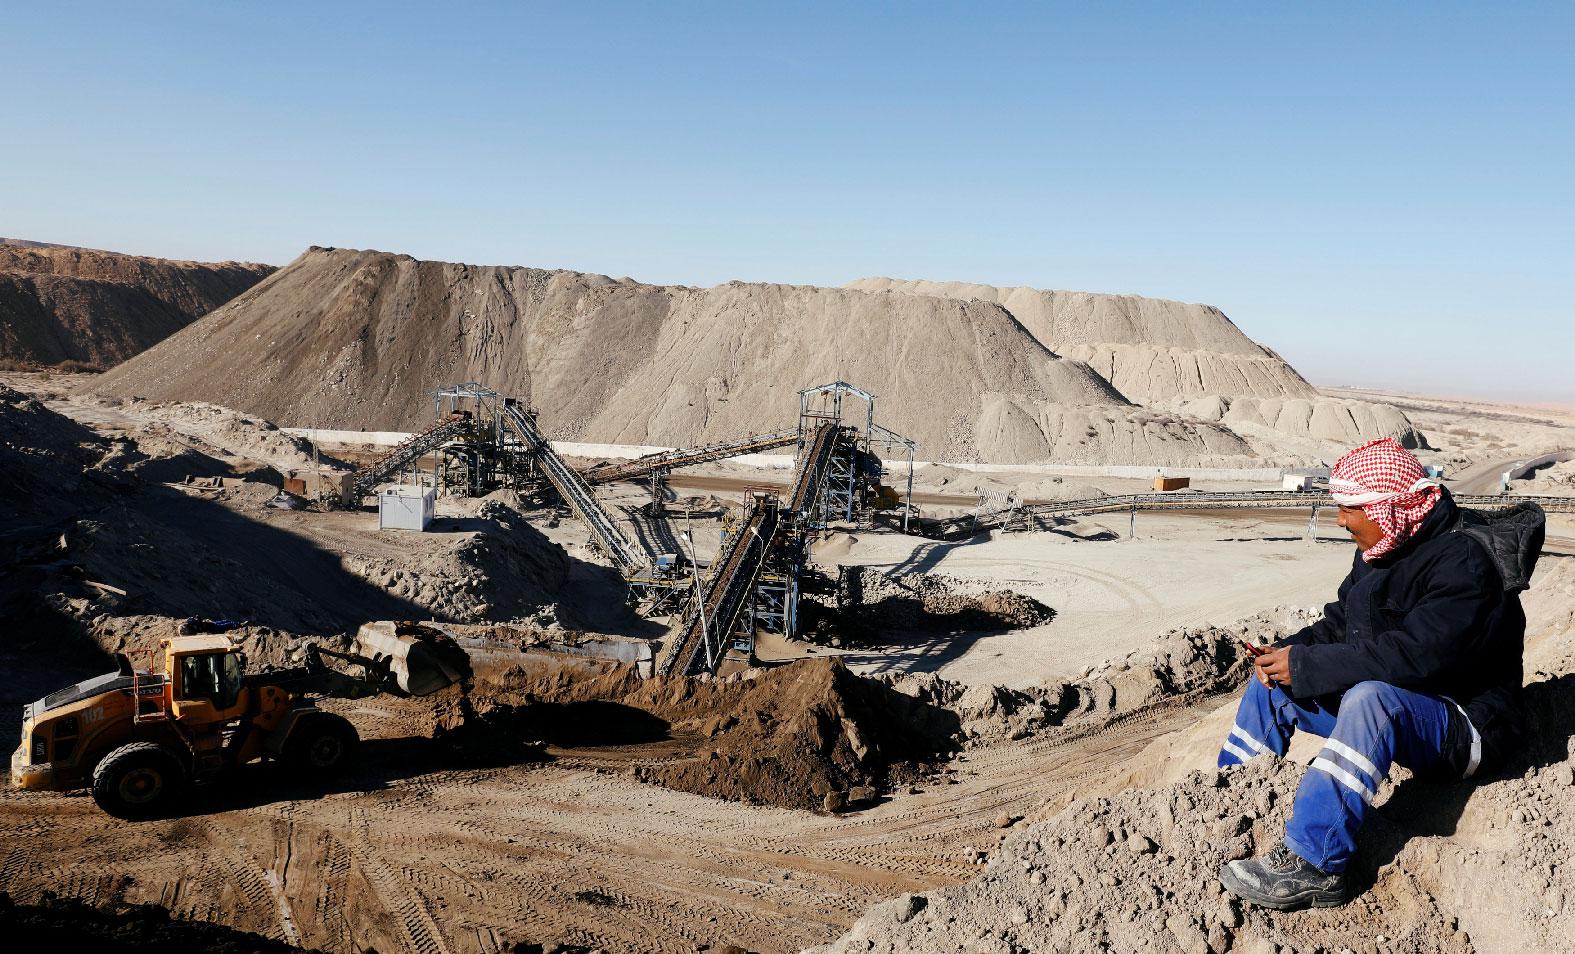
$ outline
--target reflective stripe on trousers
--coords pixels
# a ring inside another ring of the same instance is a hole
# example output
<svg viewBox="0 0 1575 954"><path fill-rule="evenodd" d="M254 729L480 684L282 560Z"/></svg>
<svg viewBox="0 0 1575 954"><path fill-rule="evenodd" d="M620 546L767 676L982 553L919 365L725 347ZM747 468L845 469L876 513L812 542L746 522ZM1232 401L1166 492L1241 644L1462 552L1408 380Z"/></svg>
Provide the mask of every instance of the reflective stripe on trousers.
<svg viewBox="0 0 1575 954"><path fill-rule="evenodd" d="M1234 725L1222 747L1217 763L1222 767L1239 764L1259 755L1284 756L1294 731L1303 730L1327 740L1298 786L1292 817L1286 828L1285 845L1304 859L1328 874L1343 871L1355 849L1355 839L1367 810L1393 762L1422 772L1445 764L1450 708L1459 708L1452 701L1374 681L1359 683L1340 696L1297 701L1279 687L1267 688L1253 678L1242 698ZM1466 776L1472 774L1480 761L1481 739L1472 726L1472 752Z"/></svg>

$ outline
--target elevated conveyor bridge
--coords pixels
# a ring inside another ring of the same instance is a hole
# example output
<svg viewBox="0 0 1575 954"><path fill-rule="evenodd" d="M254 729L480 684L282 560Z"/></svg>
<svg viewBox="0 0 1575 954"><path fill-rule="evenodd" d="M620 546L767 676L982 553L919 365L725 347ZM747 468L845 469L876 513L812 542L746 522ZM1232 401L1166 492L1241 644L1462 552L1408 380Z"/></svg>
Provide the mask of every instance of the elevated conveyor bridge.
<svg viewBox="0 0 1575 954"><path fill-rule="evenodd" d="M635 480L658 472L720 460L792 445L798 441L798 432L794 430L766 434L752 435L742 439L715 443L689 448L680 448L647 455L626 461L601 465L580 472L583 479L589 484L594 485L621 480Z"/></svg>
<svg viewBox="0 0 1575 954"><path fill-rule="evenodd" d="M379 458L354 472L351 487L352 500L358 500L372 493L378 485L413 467L423 457L469 433L475 423L470 415L460 412L438 421L426 429L410 436Z"/></svg>
<svg viewBox="0 0 1575 954"><path fill-rule="evenodd" d="M1027 505L1001 512L972 514L927 523L920 530L924 536L946 540L962 539L984 530L995 528L1030 528L1040 522L1060 517L1088 516L1109 513L1129 513L1172 510L1238 510L1308 508L1316 518L1317 509L1335 506L1332 497L1325 491L1276 491L1198 492L1175 492L1116 495ZM1456 502L1465 507L1484 509L1510 507L1522 502L1534 502L1550 513L1575 513L1575 497L1503 495L1455 495Z"/></svg>
<svg viewBox="0 0 1575 954"><path fill-rule="evenodd" d="M641 554L621 532L613 519L596 499L590 487L579 474L567 465L539 430L532 415L513 398L504 399L502 407L503 418L538 461L544 476L574 513L589 530L597 547L610 558L621 572L627 576L649 568L654 563L654 554Z"/></svg>

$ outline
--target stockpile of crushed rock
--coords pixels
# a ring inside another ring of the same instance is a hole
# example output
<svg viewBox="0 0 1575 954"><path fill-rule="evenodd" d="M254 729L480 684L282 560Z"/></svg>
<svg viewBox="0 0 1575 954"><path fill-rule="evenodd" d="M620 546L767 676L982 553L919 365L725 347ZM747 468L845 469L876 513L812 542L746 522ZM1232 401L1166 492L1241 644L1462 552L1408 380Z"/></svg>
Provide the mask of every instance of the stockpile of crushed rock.
<svg viewBox="0 0 1575 954"><path fill-rule="evenodd" d="M985 301L783 285L731 283L705 289L653 285L571 272L422 261L383 252L313 248L254 290L111 372L97 384L106 394L217 402L298 426L332 418L339 427L409 430L431 419L424 388L435 382L481 379L542 406L542 424L555 438L682 447L781 428L795 412L779 395L829 380L851 380L882 396L882 420L927 448L935 459L1155 464L1211 463L1246 466L1251 448L1224 426L1175 417L1162 423L1140 413L1086 365L1046 348L1003 306ZM807 346L830 336L841 344L834 352ZM454 353L448 341L483 341L484 345ZM530 351L529 363L508 359Z"/></svg>

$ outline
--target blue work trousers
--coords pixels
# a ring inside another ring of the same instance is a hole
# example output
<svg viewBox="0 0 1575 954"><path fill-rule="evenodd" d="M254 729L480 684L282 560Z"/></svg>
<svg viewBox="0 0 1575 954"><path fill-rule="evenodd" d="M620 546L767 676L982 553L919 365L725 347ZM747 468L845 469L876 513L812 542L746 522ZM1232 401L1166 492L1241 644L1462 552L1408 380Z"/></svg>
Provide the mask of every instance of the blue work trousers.
<svg viewBox="0 0 1575 954"><path fill-rule="evenodd" d="M1460 768L1446 753L1453 702L1442 697L1415 692L1377 681L1360 682L1341 695L1297 701L1279 686L1267 688L1253 677L1239 706L1235 723L1218 756L1219 767L1239 764L1261 755L1284 756L1295 730L1307 731L1327 740L1298 786L1291 819L1286 828L1285 843L1290 850L1325 873L1343 872L1355 850L1355 839L1374 796L1394 762L1423 774ZM1465 775L1473 774L1480 758L1480 740L1473 727Z"/></svg>

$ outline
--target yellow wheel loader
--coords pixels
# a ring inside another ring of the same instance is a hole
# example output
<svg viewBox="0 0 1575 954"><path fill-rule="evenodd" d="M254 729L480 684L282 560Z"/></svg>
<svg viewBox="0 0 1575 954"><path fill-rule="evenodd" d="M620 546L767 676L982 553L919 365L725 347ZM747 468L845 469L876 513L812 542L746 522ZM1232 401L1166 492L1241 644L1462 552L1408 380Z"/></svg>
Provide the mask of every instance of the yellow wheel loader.
<svg viewBox="0 0 1575 954"><path fill-rule="evenodd" d="M421 697L470 677L465 651L438 630L416 624L381 622L363 625L350 653L309 645L302 666L247 674L245 654L220 631L161 640L162 670L136 668L126 656L118 654L119 670L56 691L25 707L20 746L11 759L11 784L21 789L64 790L90 785L95 800L104 811L126 819L162 814L187 787L208 782L235 766L266 759L287 763L303 775L324 775L345 767L359 739L350 721L317 708L313 697L362 698L382 693ZM360 668L358 674L345 673L326 664L325 657Z"/></svg>

